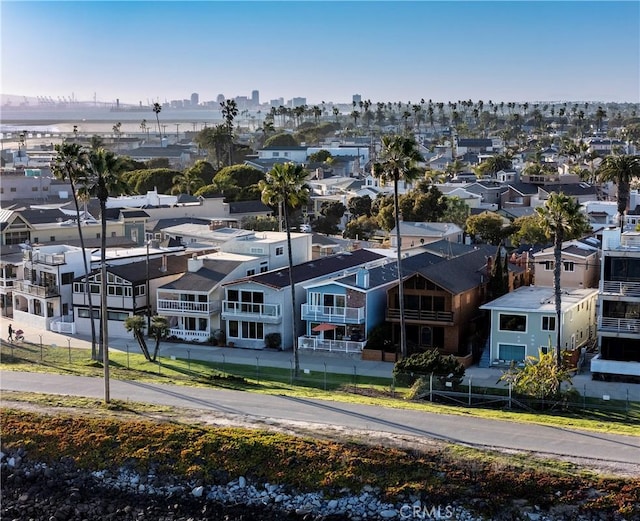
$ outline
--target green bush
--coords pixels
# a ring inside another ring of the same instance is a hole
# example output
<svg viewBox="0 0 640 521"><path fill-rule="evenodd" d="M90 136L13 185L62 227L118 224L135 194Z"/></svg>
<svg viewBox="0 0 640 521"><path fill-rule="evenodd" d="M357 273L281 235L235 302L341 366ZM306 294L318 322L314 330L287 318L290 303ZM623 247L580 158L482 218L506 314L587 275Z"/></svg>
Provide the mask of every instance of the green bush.
<svg viewBox="0 0 640 521"><path fill-rule="evenodd" d="M428 377L433 374L443 385L446 380L452 382L454 387L458 386L461 382L465 372L464 366L452 355L444 356L439 353L438 349L414 354L397 362L394 366L393 374L399 384L412 385L419 377Z"/></svg>
<svg viewBox="0 0 640 521"><path fill-rule="evenodd" d="M280 349L282 341L280 332L273 332L265 335L265 347L272 349Z"/></svg>

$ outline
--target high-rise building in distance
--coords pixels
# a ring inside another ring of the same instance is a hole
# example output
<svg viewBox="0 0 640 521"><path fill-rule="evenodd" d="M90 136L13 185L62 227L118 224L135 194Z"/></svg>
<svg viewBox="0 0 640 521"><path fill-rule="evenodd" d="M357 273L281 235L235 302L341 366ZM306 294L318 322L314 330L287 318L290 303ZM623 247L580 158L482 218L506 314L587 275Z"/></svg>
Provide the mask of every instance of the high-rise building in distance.
<svg viewBox="0 0 640 521"><path fill-rule="evenodd" d="M259 91L257 90L253 90L251 94L251 101L253 106L259 106L260 102L259 101Z"/></svg>
<svg viewBox="0 0 640 521"><path fill-rule="evenodd" d="M197 93L192 93L191 96L191 106L194 107L199 105L199 94Z"/></svg>

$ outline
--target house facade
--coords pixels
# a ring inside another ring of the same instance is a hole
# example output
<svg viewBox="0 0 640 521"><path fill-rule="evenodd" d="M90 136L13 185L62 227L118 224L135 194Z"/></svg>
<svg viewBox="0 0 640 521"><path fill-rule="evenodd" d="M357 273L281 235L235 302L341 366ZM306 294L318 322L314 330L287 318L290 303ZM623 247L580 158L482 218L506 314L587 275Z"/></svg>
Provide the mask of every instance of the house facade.
<svg viewBox="0 0 640 521"><path fill-rule="evenodd" d="M299 349L318 350L347 353L361 353L366 344L370 331L384 321L387 289L397 283L397 271L395 262L385 259L368 263L349 275L306 285L306 301L301 307L301 318L304 323L304 335L298 339Z"/></svg>
<svg viewBox="0 0 640 521"><path fill-rule="evenodd" d="M598 321L598 334L599 354L591 360L591 371L595 378L612 378L623 377L640 378L640 232L625 232L620 234L620 228L611 228L603 231L602 240L602 262L599 297L600 315Z"/></svg>
<svg viewBox="0 0 640 521"><path fill-rule="evenodd" d="M31 249L25 249L23 253L23 279L17 281L13 287L13 317L19 322L42 329L51 329L52 322L72 322L72 311L73 307L72 290L74 278L80 273L84 273L83 249L64 245L35 247ZM90 251L85 252L87 265L90 265Z"/></svg>
<svg viewBox="0 0 640 521"><path fill-rule="evenodd" d="M591 245L586 242L578 241L568 241L563 244L561 254L561 284L563 288L597 288L600 276L600 268L599 251L597 245ZM536 253L533 257L536 285L550 287L554 285L554 273L555 259L554 248L550 247Z"/></svg>
<svg viewBox="0 0 640 521"><path fill-rule="evenodd" d="M537 357L539 350L546 352L549 347L555 348L557 340L557 327L560 327L560 341L563 350L575 350L586 344L595 335L597 289L570 289L562 291L560 324L557 324L554 287L524 286L481 306L481 309L490 311L491 321L491 329L489 343L491 365L508 365L512 362L523 363L528 356Z"/></svg>
<svg viewBox="0 0 640 521"><path fill-rule="evenodd" d="M295 319L292 312L292 298L289 271L287 267L229 282L223 286L225 294L221 316L223 320L227 341L232 342L239 347L262 349L265 345L265 336L270 333L279 333L281 337L281 345L283 349L290 349L293 344L293 330L295 326L296 338L304 333L303 323ZM383 259L382 255L363 249L320 258L294 266L292 275L295 291L296 306L306 304L306 285L350 270L355 271L359 266Z"/></svg>

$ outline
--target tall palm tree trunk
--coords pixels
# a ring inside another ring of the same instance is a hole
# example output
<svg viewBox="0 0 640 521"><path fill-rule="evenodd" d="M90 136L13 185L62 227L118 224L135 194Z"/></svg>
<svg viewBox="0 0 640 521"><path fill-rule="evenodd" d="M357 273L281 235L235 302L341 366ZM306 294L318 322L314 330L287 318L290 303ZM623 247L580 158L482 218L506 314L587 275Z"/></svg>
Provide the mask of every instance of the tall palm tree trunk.
<svg viewBox="0 0 640 521"><path fill-rule="evenodd" d="M555 262L554 267L554 287L555 299L556 321L556 347L557 365L559 369L562 365L561 331L561 268L562 258L561 258L563 239L563 234L561 229L558 229L555 234L554 241L554 258Z"/></svg>
<svg viewBox="0 0 640 521"><path fill-rule="evenodd" d="M294 360L294 376L297 378L299 374L299 358L297 337L296 322L297 311L296 307L295 288L293 276L293 260L289 220L289 212L286 202L283 203L285 224L286 228L288 254L289 274L289 282L291 291L292 313L292 318L291 322L292 326L292 345ZM285 202L288 194L285 193Z"/></svg>
<svg viewBox="0 0 640 521"><path fill-rule="evenodd" d="M406 333L405 315L404 308L404 293L402 269L401 258L402 260L399 208L398 183L398 175L394 175L394 215L396 227L397 257L398 284L399 294L400 326L400 344L401 356L405 359L408 355Z"/></svg>
<svg viewBox="0 0 640 521"><path fill-rule="evenodd" d="M105 403L110 403L109 366L108 337L107 289L106 249L106 197L100 197L101 219L101 287L100 291L101 299L101 339L102 356L104 373L104 399Z"/></svg>
<svg viewBox="0 0 640 521"><path fill-rule="evenodd" d="M96 332L94 318L92 296L91 292L89 290L89 265L86 256L86 251L80 216L80 211L75 186L73 179L70 179L70 184L76 211L76 218L78 234L82 250L85 280L84 289L85 298L88 302L91 332L91 356L92 360L98 360L98 354L96 348Z"/></svg>

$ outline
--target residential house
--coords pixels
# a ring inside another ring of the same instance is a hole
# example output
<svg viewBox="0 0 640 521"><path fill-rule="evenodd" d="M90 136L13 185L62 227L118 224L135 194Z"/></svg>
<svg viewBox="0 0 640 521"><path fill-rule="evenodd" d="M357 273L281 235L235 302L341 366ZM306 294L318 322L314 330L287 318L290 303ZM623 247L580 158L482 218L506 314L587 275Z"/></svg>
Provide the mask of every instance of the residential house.
<svg viewBox="0 0 640 521"><path fill-rule="evenodd" d="M456 143L457 155L462 155L469 152L475 153L477 154L489 152L493 150L493 143L492 139L480 138L458 138Z"/></svg>
<svg viewBox="0 0 640 521"><path fill-rule="evenodd" d="M575 199L578 203L582 204L588 201L594 201L598 200L597 191L595 186L584 183L570 183L568 184L551 184L538 187L538 198L543 204L548 199L550 194L554 192L559 193L561 192Z"/></svg>
<svg viewBox="0 0 640 521"><path fill-rule="evenodd" d="M109 263L107 267L107 302L108 332L110 337L128 337L132 334L127 332L124 323L128 317L139 315L150 317L154 314L153 299L158 287L181 276L187 265L187 256L163 254L162 256L142 261L119 264ZM101 309L101 269L94 269L87 278L83 275L75 278L73 282L73 321L76 333L91 334L89 299L90 297L94 320L99 324Z"/></svg>
<svg viewBox="0 0 640 521"><path fill-rule="evenodd" d="M567 241L563 243L561 253L561 288L597 288L600 274L599 247L598 241L594 239L592 243L580 240ZM531 259L535 267L535 284L541 286L550 287L554 285L554 274L555 258L554 247L550 247L537 252Z"/></svg>
<svg viewBox="0 0 640 521"><path fill-rule="evenodd" d="M397 283L397 264L390 259L382 259L367 263L349 274L305 285L306 301L301 307L301 318L305 323L304 335L298 339L299 349L320 350L347 353L361 353L371 330L384 322L387 290Z"/></svg>
<svg viewBox="0 0 640 521"><path fill-rule="evenodd" d="M255 273L259 273L261 269L266 270L265 266L260 267L263 261L260 257L220 252L199 257L195 256L188 260L187 271L174 280L159 287L157 291L157 313L167 318L170 329L169 334L178 338L191 341L206 341L221 328L220 314L222 307L223 293L222 284Z"/></svg>
<svg viewBox="0 0 640 521"><path fill-rule="evenodd" d="M438 348L442 353L465 357L469 363L472 348L479 340L483 328L482 315L477 308L485 301L488 281L487 260L495 255L496 247L485 245L469 246L463 250L461 245L457 245L458 254L454 256L453 251L438 255L428 251L408 257L402 260L405 307L404 312L407 340L410 352ZM399 289L397 285L387 291L386 320L391 323L394 343L398 343L400 322Z"/></svg>
<svg viewBox="0 0 640 521"><path fill-rule="evenodd" d="M23 267L23 250L17 246L3 246L0 255L0 316L11 318L13 317L13 290L17 283L22 280L24 272Z"/></svg>
<svg viewBox="0 0 640 521"><path fill-rule="evenodd" d="M463 242L463 230L457 225L453 223L425 222L414 222L400 221L400 234L403 248L411 248L438 241L443 239L451 242L458 243ZM396 249L397 245L396 227L390 233L391 247Z"/></svg>
<svg viewBox="0 0 640 521"><path fill-rule="evenodd" d="M479 195L482 197L481 202L485 205L497 205L497 209L499 209L501 205L501 198L503 193L508 190L508 186L496 181L480 181L465 185L465 190Z"/></svg>
<svg viewBox="0 0 640 521"><path fill-rule="evenodd" d="M239 347L263 349L265 336L270 333L277 333L281 335L283 349L290 349L293 344L293 329L297 337L304 333L301 322L292 323L294 319L292 312L292 295L290 283L289 267L234 280L224 284L225 297L223 303L222 315L227 341L232 342ZM347 274L359 267L371 262L384 259L384 256L367 250L361 249L320 258L294 266L291 275L293 279L296 307L306 303L306 285L337 274Z"/></svg>
<svg viewBox="0 0 640 521"><path fill-rule="evenodd" d="M501 198L500 205L501 208L525 207L531 207L534 200L537 200L538 190L538 186L528 183L511 182L507 184L507 189L501 193L500 198Z"/></svg>
<svg viewBox="0 0 640 521"><path fill-rule="evenodd" d="M80 273L84 273L83 250L79 248L63 245L56 245L29 248L23 250L23 280L18 280L13 287L13 315L16 321L42 329L50 329L52 322L72 322L73 301L72 296L72 285L75 277ZM87 264L90 264L90 251L85 252Z"/></svg>
<svg viewBox="0 0 640 521"><path fill-rule="evenodd" d="M70 197L71 191L70 185L68 181L62 181L55 179L50 173L46 174L49 169L27 169L14 170L2 169L0 176L0 200L3 204L8 202L20 200L33 200L43 202L61 202L68 201Z"/></svg>
<svg viewBox="0 0 640 521"><path fill-rule="evenodd" d="M167 159L171 167L181 169L187 166L191 160L191 153L187 148L173 146L161 147L146 146L130 150L127 151L126 155L139 162L146 162L155 159Z"/></svg>
<svg viewBox="0 0 640 521"><path fill-rule="evenodd" d="M560 327L560 341L563 350L575 350L586 344L593 338L596 320L597 289L563 289L561 297L561 308L560 321L558 325L555 304L555 295L553 287L525 286L517 289L479 307L491 312L491 329L489 343L491 365L507 365L512 362L523 363L528 356L538 356L539 349L546 353L547 348L556 346L557 332L555 327Z"/></svg>
<svg viewBox="0 0 640 521"><path fill-rule="evenodd" d="M625 232L621 234L619 228L612 228L602 231L602 261L599 298L598 340L599 354L591 360L591 371L594 377L604 379L622 377L640 378L640 232Z"/></svg>
<svg viewBox="0 0 640 521"><path fill-rule="evenodd" d="M306 163L308 155L306 146L272 146L270 147L265 147L259 150L258 151L258 160L273 160L279 162L283 162Z"/></svg>

